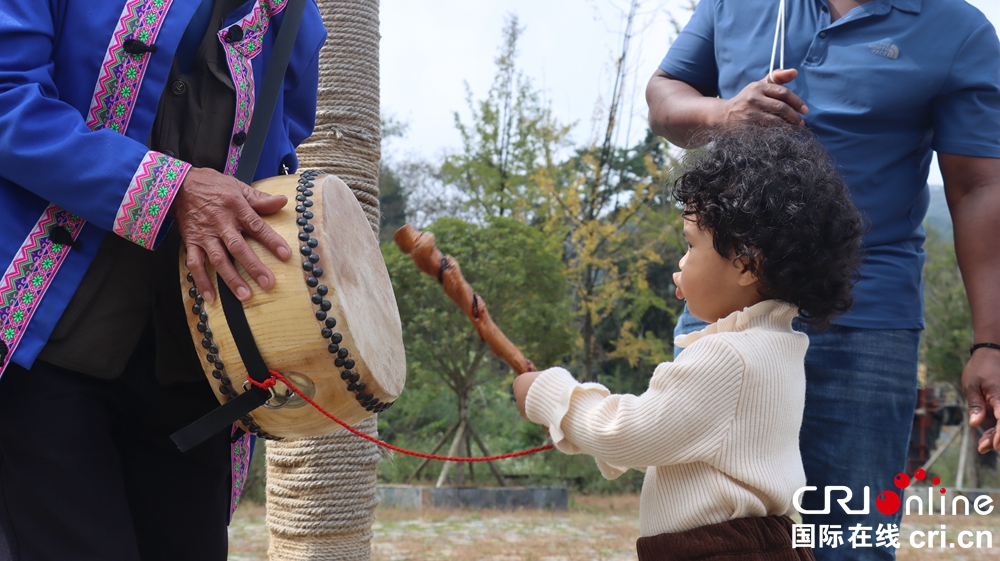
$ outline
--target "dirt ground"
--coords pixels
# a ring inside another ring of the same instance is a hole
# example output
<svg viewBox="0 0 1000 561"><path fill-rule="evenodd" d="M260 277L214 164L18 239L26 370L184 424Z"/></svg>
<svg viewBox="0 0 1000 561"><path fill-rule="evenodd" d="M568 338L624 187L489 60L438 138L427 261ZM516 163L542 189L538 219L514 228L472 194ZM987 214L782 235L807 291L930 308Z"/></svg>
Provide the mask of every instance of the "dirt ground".
<svg viewBox="0 0 1000 561"><path fill-rule="evenodd" d="M638 496L577 496L572 496L569 510L564 512L536 511L488 511L423 509L418 511L379 507L376 511L372 549L372 561L479 561L615 561L636 559L634 542L638 536ZM950 559L969 561L986 561L1000 558L1000 514L988 516L915 516L904 519L897 559L901 561L924 561ZM267 530L264 520L265 510L260 505L248 504L241 506L230 529L230 561L267 561ZM947 526L947 543L956 543L960 531L990 531L997 542L989 549L952 547L916 549L909 544L910 532L939 531L942 524Z"/></svg>

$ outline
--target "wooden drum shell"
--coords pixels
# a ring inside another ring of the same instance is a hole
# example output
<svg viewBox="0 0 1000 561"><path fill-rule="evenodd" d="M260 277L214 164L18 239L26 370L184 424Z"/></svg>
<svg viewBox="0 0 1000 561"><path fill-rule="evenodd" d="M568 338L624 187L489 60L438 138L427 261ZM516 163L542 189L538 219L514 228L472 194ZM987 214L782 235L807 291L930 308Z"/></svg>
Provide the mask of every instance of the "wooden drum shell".
<svg viewBox="0 0 1000 561"><path fill-rule="evenodd" d="M248 238L249 245L276 277L276 286L268 291L262 290L240 265L235 266L244 280L254 288L254 295L243 307L257 345L268 368L282 373L307 377L314 386L314 400L324 409L352 426L388 406L400 395L405 381L405 361L400 320L389 277L377 241L366 217L350 189L334 175L308 175L311 205L302 213L297 188L303 185L298 175L279 176L255 182L254 187L268 193L285 195L290 201L281 211L263 218L292 247L292 257L283 263L258 242ZM221 404L243 391L247 373L234 342L219 297L210 303L201 302L188 276L184 249L180 256L181 282L190 331L206 375ZM284 408L259 407L240 423L244 428L268 437L300 438L331 433L343 428L310 405L295 398ZM304 226L298 223L311 212L313 248L299 238ZM306 249L320 257L312 266L323 270L317 279L308 269ZM334 363L339 357L332 344L349 352L341 361L355 361L351 370ZM206 263L215 295L219 295L215 270ZM282 395L287 390L280 381L275 388ZM335 327L327 327L327 317L336 319ZM358 375L353 390L349 373ZM332 337L324 337L324 328L333 332ZM311 276L317 286L308 286Z"/></svg>

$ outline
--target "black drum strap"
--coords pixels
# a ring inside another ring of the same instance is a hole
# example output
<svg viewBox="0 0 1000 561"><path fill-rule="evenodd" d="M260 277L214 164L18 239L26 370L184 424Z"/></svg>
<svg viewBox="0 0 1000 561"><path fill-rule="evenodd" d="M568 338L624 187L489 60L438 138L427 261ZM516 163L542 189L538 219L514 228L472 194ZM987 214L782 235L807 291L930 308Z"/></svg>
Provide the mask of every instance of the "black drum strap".
<svg viewBox="0 0 1000 561"><path fill-rule="evenodd" d="M251 390L214 409L196 421L170 436L181 452L185 452L216 434L221 430L231 427L234 422L259 407L270 398L270 392L252 386Z"/></svg>
<svg viewBox="0 0 1000 561"><path fill-rule="evenodd" d="M270 391L251 385L246 392L218 407L193 423L170 436L178 447L183 452L202 442L262 405L271 397ZM234 341L250 378L261 384L271 376L256 344L242 304L220 277L217 277L220 301Z"/></svg>
<svg viewBox="0 0 1000 561"><path fill-rule="evenodd" d="M256 343L241 302L217 274L220 301L231 333L249 377L259 383L263 383L271 377L265 362ZM262 390L266 394L270 394L266 390ZM253 386L256 389L261 389Z"/></svg>
<svg viewBox="0 0 1000 561"><path fill-rule="evenodd" d="M289 0L284 11L284 16L266 69L248 134L242 149L236 178L248 184L252 182L260 157L273 112L299 29L305 5L305 0ZM262 405L272 396L269 391L252 385L249 390L212 411L193 423L170 436L182 452L192 448ZM219 276L218 287L220 300L235 343L251 380L262 383L271 376L255 342L241 303Z"/></svg>

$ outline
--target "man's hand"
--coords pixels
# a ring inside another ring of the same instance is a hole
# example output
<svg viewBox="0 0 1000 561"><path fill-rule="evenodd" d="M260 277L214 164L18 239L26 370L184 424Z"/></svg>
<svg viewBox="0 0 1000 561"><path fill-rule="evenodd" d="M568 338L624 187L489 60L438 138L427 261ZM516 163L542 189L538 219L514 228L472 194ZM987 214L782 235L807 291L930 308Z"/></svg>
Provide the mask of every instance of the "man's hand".
<svg viewBox="0 0 1000 561"><path fill-rule="evenodd" d="M252 298L252 290L239 274L229 258L230 254L240 263L262 289L271 289L275 282L274 275L260 260L243 237L244 232L259 241L281 260L290 259L291 251L287 244L260 216L279 211L287 202L287 197L270 195L256 190L232 177L207 168L192 168L186 176L168 212L177 222L180 234L187 249L186 264L206 301L213 302L212 284L205 267L206 258L238 298L244 302Z"/></svg>
<svg viewBox="0 0 1000 561"><path fill-rule="evenodd" d="M538 372L526 372L516 377L513 383L513 391L517 406L521 416L527 419L525 408L526 397L531 385L540 373Z"/></svg>
<svg viewBox="0 0 1000 561"><path fill-rule="evenodd" d="M979 453L986 453L992 450L1000 451L1000 434L997 430L997 421L1000 417L1000 350L981 348L975 351L963 371L962 382L969 406L970 424L986 429L977 446Z"/></svg>
<svg viewBox="0 0 1000 561"><path fill-rule="evenodd" d="M795 126L805 126L801 115L808 113L808 109L802 100L788 88L783 86L797 77L797 69L776 70L772 72L773 82L766 78L748 85L732 99L723 99L716 97L715 85L692 85L680 80L661 69L657 69L647 84L646 98L649 109L648 119L651 130L678 146L691 149L702 140L697 134L703 128L721 125L729 120L743 120L750 119L778 124L786 121Z"/></svg>
<svg viewBox="0 0 1000 561"><path fill-rule="evenodd" d="M766 123L779 124L784 121L800 128L805 125L802 115L808 114L808 109L802 99L784 85L795 79L798 73L796 69L773 70L770 76L749 84L736 96L726 101L724 108L723 120L761 120Z"/></svg>

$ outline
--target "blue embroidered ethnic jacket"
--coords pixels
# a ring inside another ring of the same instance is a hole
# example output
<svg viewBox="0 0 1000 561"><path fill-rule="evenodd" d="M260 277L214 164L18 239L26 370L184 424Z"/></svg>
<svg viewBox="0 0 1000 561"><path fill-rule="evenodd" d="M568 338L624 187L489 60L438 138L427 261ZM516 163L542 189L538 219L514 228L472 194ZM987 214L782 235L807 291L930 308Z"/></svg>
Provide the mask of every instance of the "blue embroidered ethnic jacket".
<svg viewBox="0 0 1000 561"><path fill-rule="evenodd" d="M200 0L0 0L0 267L6 268L0 283L0 372L12 361L29 369L48 338L109 230L151 250L167 228L167 210L191 165L145 147L178 44ZM308 3L257 171L258 177L275 176L281 164L297 168L294 147L313 132L318 82L318 53L326 34L315 2ZM287 0L249 0L227 18L219 35L236 91L236 111L233 134L247 130L253 115L253 104ZM235 172L242 146L231 145L225 172ZM154 52L126 52L129 39L155 46ZM227 35L226 30L238 24L244 32ZM70 247L67 233L80 243ZM53 227L64 230L52 236Z"/></svg>

